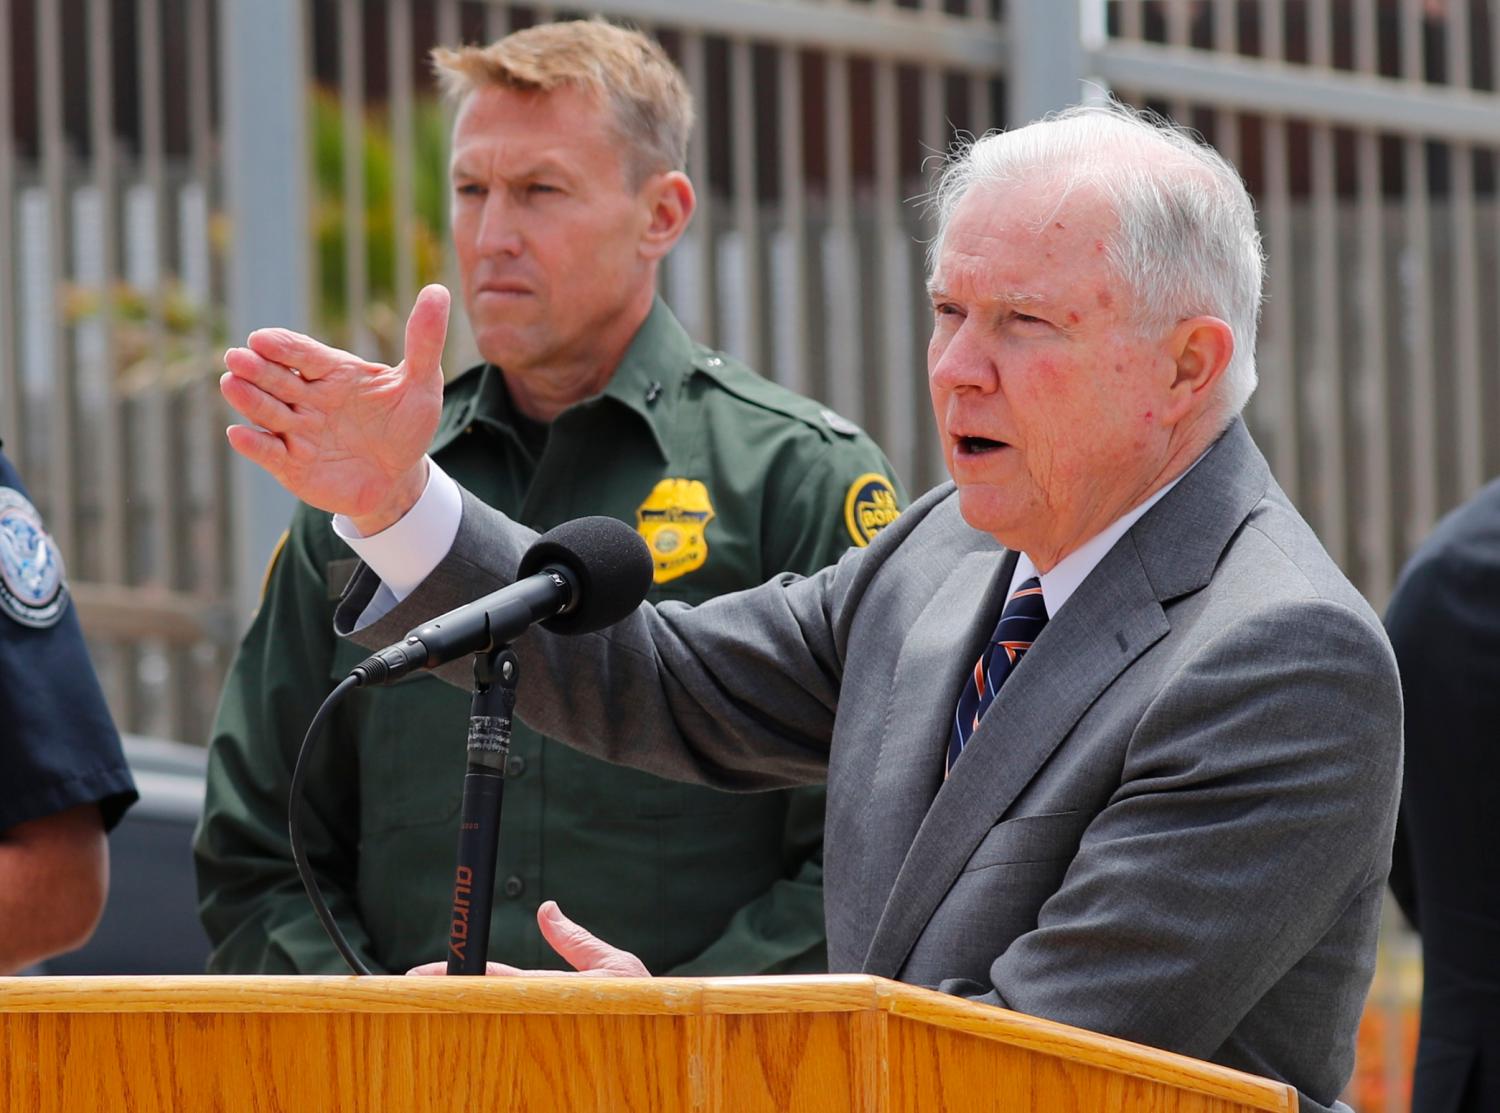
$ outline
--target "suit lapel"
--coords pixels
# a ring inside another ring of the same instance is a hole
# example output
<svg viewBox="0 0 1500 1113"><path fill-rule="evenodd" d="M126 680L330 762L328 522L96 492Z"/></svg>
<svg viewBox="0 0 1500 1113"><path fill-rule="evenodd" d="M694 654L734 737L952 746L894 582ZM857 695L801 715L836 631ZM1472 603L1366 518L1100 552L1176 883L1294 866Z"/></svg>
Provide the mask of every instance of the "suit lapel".
<svg viewBox="0 0 1500 1113"><path fill-rule="evenodd" d="M892 680L893 692L916 695L892 699L883 730L869 798L880 801L880 837L862 846L861 895L865 908L861 923L874 925L942 780L950 718L965 679L994 625L1016 558L998 547L962 556L905 637Z"/></svg>
<svg viewBox="0 0 1500 1113"><path fill-rule="evenodd" d="M1132 544L1127 539L1115 546L1044 631L1004 686L922 819L893 884L876 892L889 894L866 956L864 972L896 977L917 937L987 831L996 823L1095 699L1144 651L1168 631L1168 623ZM951 700L946 700L943 713L951 712ZM944 690L931 689L936 700Z"/></svg>
<svg viewBox="0 0 1500 1113"><path fill-rule="evenodd" d="M1135 659L1171 629L1162 604L1203 587L1210 580L1224 547L1263 497L1279 497L1264 459L1237 418L1198 464L1112 548L1046 629L1002 689L954 769L918 820L907 851L889 884L876 884L870 897L871 921L879 917L866 955L865 972L896 978L920 933L986 832L998 821L1086 711ZM911 809L941 775L942 757L927 758L927 749L940 756L962 672L973 663L987 628L956 661L935 661L936 623L946 617L964 631L993 622L1000 604L992 597L979 618L959 619L952 599L918 625L924 632L923 652L896 679L909 681L939 707L908 710L903 725L902 753L922 791L904 795L891 768L874 800L901 799L903 835L912 829ZM921 682L923 663L944 686ZM891 839L885 848L909 845ZM870 878L883 883L889 872Z"/></svg>

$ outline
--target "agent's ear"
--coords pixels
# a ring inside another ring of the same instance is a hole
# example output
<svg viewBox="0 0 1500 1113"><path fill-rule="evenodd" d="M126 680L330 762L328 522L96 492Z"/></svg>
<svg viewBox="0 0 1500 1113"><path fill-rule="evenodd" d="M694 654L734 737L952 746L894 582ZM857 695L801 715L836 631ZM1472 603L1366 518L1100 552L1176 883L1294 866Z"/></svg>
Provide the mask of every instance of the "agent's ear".
<svg viewBox="0 0 1500 1113"><path fill-rule="evenodd" d="M1162 413L1163 424L1173 425L1201 411L1212 397L1214 388L1227 368L1235 348L1234 332L1223 319L1210 316L1199 316L1182 321L1174 328L1167 341L1168 355L1173 364L1173 380L1169 388L1167 404Z"/></svg>
<svg viewBox="0 0 1500 1113"><path fill-rule="evenodd" d="M679 170L653 174L641 187L641 197L648 210L648 220L641 239L641 252L647 258L655 261L667 255L684 233L696 207L696 195L690 179Z"/></svg>

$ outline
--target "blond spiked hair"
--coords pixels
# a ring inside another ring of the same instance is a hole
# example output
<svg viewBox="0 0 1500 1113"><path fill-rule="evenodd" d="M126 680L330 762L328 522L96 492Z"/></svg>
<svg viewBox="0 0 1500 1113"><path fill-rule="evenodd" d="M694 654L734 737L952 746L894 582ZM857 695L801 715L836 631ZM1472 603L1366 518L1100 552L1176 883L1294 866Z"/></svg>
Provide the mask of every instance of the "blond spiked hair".
<svg viewBox="0 0 1500 1113"><path fill-rule="evenodd" d="M543 94L565 86L592 91L612 109L614 127L627 151L625 163L635 186L653 173L685 169L694 113L692 98L683 77L657 42L640 32L597 19L547 23L520 30L485 46L469 45L455 49L436 47L430 56L444 96L458 104L474 91L491 86Z"/></svg>

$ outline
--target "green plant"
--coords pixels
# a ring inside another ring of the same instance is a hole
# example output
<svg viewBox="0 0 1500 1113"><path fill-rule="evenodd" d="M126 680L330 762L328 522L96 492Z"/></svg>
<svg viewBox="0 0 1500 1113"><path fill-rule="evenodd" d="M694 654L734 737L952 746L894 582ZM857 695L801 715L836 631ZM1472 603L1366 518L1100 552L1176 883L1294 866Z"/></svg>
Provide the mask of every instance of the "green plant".
<svg viewBox="0 0 1500 1113"><path fill-rule="evenodd" d="M419 97L413 105L411 163L413 214L404 227L398 227L394 193L395 163L398 153L388 110L365 111L361 157L364 191L364 212L358 216L365 236L367 301L363 307L348 306L345 245L352 214L346 212L343 184L345 154L340 97L329 89L316 89L311 98L311 130L314 189L312 218L319 279L315 312L317 329L342 344L352 343L351 310L360 313L360 321L382 350L363 354L390 359L399 356L399 326L408 307L395 305L397 236L406 236L415 270L414 287L437 279L442 271L447 174L448 119L440 103L433 97Z"/></svg>

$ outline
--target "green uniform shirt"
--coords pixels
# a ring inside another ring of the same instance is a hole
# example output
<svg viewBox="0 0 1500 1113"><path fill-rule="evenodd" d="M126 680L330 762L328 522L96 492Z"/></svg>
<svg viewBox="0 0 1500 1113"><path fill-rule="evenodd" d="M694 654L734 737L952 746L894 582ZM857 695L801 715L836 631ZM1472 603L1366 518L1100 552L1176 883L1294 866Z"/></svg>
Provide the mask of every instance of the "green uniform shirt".
<svg viewBox="0 0 1500 1113"><path fill-rule="evenodd" d="M659 300L602 395L566 409L546 431L516 416L497 368L475 367L449 385L432 455L460 485L538 531L586 514L608 514L637 526L651 545L657 568L651 598L695 601L759 583L783 571L810 573L867 539L895 514L901 498L886 460L867 437L841 418L692 342ZM525 967L562 966L535 928L535 909L547 898L602 937L637 954L655 974L704 974L818 970L825 964L821 877L823 788L729 795L601 763L541 736L516 720L503 804L490 957ZM264 598L227 680L211 746L205 812L195 843L202 917L214 946L209 969L219 972L341 972L342 963L318 924L294 871L287 839L287 790L297 749L319 702L365 653L332 634L333 605L355 564L326 515L303 505L268 576ZM351 943L372 969L396 971L445 957L470 697L424 673L394 685L350 693L320 743L307 787L303 829L325 894Z"/></svg>

